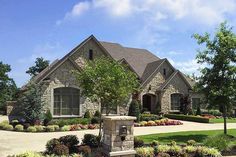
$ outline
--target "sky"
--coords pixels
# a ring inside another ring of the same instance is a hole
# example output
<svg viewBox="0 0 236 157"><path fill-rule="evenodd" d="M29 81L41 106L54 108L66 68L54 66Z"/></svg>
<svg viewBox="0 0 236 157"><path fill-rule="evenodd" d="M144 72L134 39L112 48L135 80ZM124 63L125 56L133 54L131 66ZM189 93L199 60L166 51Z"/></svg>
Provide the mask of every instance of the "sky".
<svg viewBox="0 0 236 157"><path fill-rule="evenodd" d="M203 34L205 31L213 34L220 23L227 20L229 25L236 27L236 0L52 0L48 1L36 0L0 0L0 61L11 66L12 71L9 74L15 81L18 87L22 86L29 80L30 76L24 72L31 66L34 65L34 62L37 57L42 57L51 61L61 58L86 38L92 34L99 40L104 41L116 42L128 47L145 48L161 58L168 58L171 63L178 69L187 74L199 74L199 70L203 65L197 64L195 57L199 48L195 39L191 37L195 33Z"/></svg>

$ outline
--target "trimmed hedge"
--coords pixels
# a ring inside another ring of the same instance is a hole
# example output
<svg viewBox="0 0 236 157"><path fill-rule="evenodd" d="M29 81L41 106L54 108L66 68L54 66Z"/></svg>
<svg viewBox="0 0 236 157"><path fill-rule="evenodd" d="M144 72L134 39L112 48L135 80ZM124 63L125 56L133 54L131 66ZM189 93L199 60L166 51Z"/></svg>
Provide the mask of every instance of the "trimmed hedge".
<svg viewBox="0 0 236 157"><path fill-rule="evenodd" d="M165 117L172 119L180 120L189 121L204 123L209 123L210 121L210 119L202 117L189 115L175 114L165 114Z"/></svg>

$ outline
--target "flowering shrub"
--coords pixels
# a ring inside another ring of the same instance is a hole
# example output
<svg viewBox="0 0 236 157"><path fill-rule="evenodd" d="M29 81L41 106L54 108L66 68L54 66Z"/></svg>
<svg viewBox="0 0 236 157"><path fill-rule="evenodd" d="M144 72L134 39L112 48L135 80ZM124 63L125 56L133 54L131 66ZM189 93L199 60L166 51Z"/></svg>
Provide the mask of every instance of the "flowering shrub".
<svg viewBox="0 0 236 157"><path fill-rule="evenodd" d="M134 123L135 128L136 127L149 126L156 126L171 125L182 125L183 123L179 121L166 119L160 119L162 120L148 121L143 121L139 123Z"/></svg>

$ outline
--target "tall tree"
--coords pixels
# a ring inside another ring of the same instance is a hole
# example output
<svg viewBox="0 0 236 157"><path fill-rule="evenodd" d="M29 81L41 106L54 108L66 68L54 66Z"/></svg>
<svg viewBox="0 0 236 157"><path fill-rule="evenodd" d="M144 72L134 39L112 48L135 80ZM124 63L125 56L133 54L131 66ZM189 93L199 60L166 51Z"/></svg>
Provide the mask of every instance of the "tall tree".
<svg viewBox="0 0 236 157"><path fill-rule="evenodd" d="M49 60L46 60L42 57L38 58L36 58L35 65L30 67L29 68L26 72L27 73L31 76L33 77L40 73L40 72L46 68L49 64Z"/></svg>
<svg viewBox="0 0 236 157"><path fill-rule="evenodd" d="M137 89L138 85L138 81L136 75L118 62L108 59L100 58L93 61L88 61L81 72L77 72L76 74L79 84L82 89L82 94L87 97L91 99L92 101L97 102L101 104L101 108L105 108L106 114L108 115L112 109L127 102L132 93ZM100 128L99 134L101 137L101 127ZM101 126L101 122L100 125Z"/></svg>
<svg viewBox="0 0 236 157"><path fill-rule="evenodd" d="M197 58L198 63L205 63L206 67L201 70L201 75L199 79L198 85L202 88L202 90L205 94L206 98L206 102L212 107L217 107L222 109L224 120L224 133L227 134L227 125L226 121L227 113L232 106L235 105L236 93L236 36L232 29L234 28L228 26L226 22L221 23L215 34L213 38L210 37L210 34L206 33L204 35L194 34L194 36L200 46L206 47L202 50L198 50L198 54L196 58Z"/></svg>
<svg viewBox="0 0 236 157"><path fill-rule="evenodd" d="M6 64L5 64L2 62L0 62L0 109L3 110L4 110L6 101L10 101L10 100L14 99L15 95L17 91L17 88L15 83L13 79L8 76L8 74L11 70L10 65Z"/></svg>

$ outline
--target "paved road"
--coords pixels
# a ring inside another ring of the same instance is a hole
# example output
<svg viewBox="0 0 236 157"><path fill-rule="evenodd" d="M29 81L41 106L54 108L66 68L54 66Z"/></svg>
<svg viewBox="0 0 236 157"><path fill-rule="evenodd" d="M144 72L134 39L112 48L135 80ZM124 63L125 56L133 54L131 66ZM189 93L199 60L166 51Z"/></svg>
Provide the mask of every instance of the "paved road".
<svg viewBox="0 0 236 157"><path fill-rule="evenodd" d="M90 133L94 134L98 134L98 130L88 130L84 131L63 132L47 133L24 133L16 132L4 131L0 131L0 157L3 157L10 154L14 154L19 153L27 151L25 150L41 151L45 150L45 145L47 141L53 138L57 138L61 136L68 135L77 135L80 139L82 138L84 134ZM183 131L204 130L212 130L223 129L223 124L207 124L188 122L183 122L184 124L183 125L175 126L167 126L145 127L139 127L134 129L134 134L137 135L142 135L158 133L162 133L175 132ZM236 128L236 123L230 123L232 124L228 124L228 128Z"/></svg>

